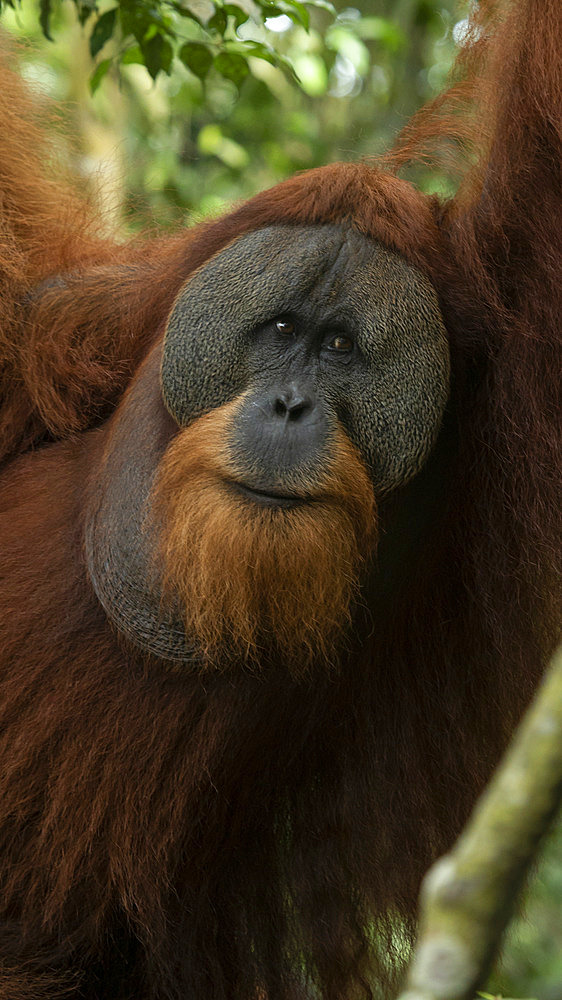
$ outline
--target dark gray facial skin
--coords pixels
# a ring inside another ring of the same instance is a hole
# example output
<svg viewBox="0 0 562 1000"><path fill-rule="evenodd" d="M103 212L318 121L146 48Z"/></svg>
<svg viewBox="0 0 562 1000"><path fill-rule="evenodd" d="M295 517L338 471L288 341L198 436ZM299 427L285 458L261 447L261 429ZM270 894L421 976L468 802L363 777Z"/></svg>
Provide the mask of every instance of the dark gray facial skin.
<svg viewBox="0 0 562 1000"><path fill-rule="evenodd" d="M244 393L239 419L233 431L232 450L250 488L275 493L310 475L325 457L336 421L340 421L367 464L378 496L408 481L421 467L436 440L449 392L449 354L447 337L431 284L397 254L341 225L301 228L270 227L241 237L189 279L177 298L167 326L161 371L163 399L170 413L180 426Z"/></svg>
<svg viewBox="0 0 562 1000"><path fill-rule="evenodd" d="M424 529L415 520L433 496L427 480L439 449L429 458L442 425L449 392L449 354L447 338L433 289L427 279L390 250L343 226L305 228L271 227L239 238L186 281L171 311L164 339L146 360L113 418L103 461L91 499L86 532L86 548L90 578L109 619L134 645L165 660L196 664L198 653L182 625L181 609L163 606L160 582L155 575L154 540L146 529L151 489L163 454L176 433L203 414L236 399L225 449L236 471L232 485L252 503L284 508L307 500L329 458L338 422L354 443L371 475L379 510L397 507L381 535L372 593L385 593L409 544L408 539ZM413 493L413 507L404 506L403 495Z"/></svg>

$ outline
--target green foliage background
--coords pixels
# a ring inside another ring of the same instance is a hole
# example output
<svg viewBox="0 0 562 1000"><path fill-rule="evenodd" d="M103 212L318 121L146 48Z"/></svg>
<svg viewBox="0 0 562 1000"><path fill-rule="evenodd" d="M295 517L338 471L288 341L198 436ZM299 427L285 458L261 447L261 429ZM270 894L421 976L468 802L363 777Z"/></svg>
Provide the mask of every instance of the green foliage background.
<svg viewBox="0 0 562 1000"><path fill-rule="evenodd" d="M310 16L300 18L277 13L280 3L255 6L254 0L239 0L239 16L228 15L223 37L215 31L215 60L210 67L196 66L203 80L179 58L185 46L202 46L202 37L211 35L195 19L174 14L166 3L153 4L172 22L178 55L153 78L142 64L143 52L130 34L123 39L122 20L113 18L114 33L98 48L103 35L94 36L100 15L95 14L80 27L72 2L52 4L49 23L50 43L42 37L37 8L25 1L13 10L4 1L2 21L12 30L35 44L21 59L25 75L70 108L73 139L71 146L81 172L94 178L104 205L126 214L129 226L137 227L156 220L159 226L174 226L188 214L198 216L217 212L299 170L341 159L355 159L380 152L419 104L436 93L445 80L454 52L453 30L462 17L454 12L454 0L444 0L439 4L425 0L380 0L358 7L341 7L337 15L316 6L302 7ZM217 69L217 57L234 54L233 45L246 53L246 73L236 81ZM192 0L200 18L235 7L214 7L210 0ZM93 30L97 59L91 60ZM100 65L107 71L102 81L97 77ZM105 14L117 9L107 0ZM274 52L274 65L262 56ZM263 18L268 5L275 17ZM98 87L90 97L91 79ZM241 8L254 12L249 18Z"/></svg>
<svg viewBox="0 0 562 1000"><path fill-rule="evenodd" d="M61 147L87 182L111 226L124 233L151 226L169 228L218 213L295 172L337 160L357 159L382 152L415 109L442 89L463 31L463 13L454 0L363 0L356 6L339 5L336 13L325 0L237 0L237 4L195 0L187 4L170 0L65 0L42 0L38 8L25 0L0 0L3 26L21 41L21 71L38 92L64 103L66 124L59 134ZM502 961L489 984L490 996L562 1000L562 826L550 838L510 932ZM452 191L446 176L418 176L426 190Z"/></svg>

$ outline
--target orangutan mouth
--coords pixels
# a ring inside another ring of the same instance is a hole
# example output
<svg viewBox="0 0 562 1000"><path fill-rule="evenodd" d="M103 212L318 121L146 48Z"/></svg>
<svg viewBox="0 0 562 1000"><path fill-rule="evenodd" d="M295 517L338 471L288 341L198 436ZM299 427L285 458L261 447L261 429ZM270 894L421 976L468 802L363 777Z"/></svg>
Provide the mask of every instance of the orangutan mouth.
<svg viewBox="0 0 562 1000"><path fill-rule="evenodd" d="M310 502L309 498L293 494L285 494L269 491L264 491L252 488L242 483L233 480L229 484L235 492L252 501L262 506L289 508L302 505Z"/></svg>

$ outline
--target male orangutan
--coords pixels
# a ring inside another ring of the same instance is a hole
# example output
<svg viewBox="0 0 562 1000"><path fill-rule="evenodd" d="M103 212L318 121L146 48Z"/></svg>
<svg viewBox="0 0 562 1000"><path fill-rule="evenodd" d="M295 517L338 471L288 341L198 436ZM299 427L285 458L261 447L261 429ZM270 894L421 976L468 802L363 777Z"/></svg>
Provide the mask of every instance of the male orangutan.
<svg viewBox="0 0 562 1000"><path fill-rule="evenodd" d="M558 0L519 0L508 5L484 2L458 71L465 81L414 122L384 166L392 170L448 136L468 150L471 165L455 200L428 197L375 164L337 164L290 179L220 219L167 239L123 246L98 237L87 207L48 170L49 154L20 84L5 70L0 88L0 448L0 999L17 1000L344 1000L391 995L402 934L411 929L420 877L458 832L533 690L556 639L560 597L559 512L559 382L562 142L562 6Z"/></svg>

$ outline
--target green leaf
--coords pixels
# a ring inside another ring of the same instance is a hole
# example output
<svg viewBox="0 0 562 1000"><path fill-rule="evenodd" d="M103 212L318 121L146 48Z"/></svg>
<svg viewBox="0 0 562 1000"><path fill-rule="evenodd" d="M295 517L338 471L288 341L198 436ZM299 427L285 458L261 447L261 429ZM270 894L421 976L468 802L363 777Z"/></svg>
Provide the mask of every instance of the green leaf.
<svg viewBox="0 0 562 1000"><path fill-rule="evenodd" d="M167 75L170 75L171 71L174 54L172 45L168 40L163 40L161 58L162 68Z"/></svg>
<svg viewBox="0 0 562 1000"><path fill-rule="evenodd" d="M224 10L218 7L215 12L208 21L206 25L207 29L218 32L221 36L224 35L227 25L227 16Z"/></svg>
<svg viewBox="0 0 562 1000"><path fill-rule="evenodd" d="M249 73L249 69L245 58L239 54L227 52L220 52L214 59L214 64L215 68L219 74L235 83L236 87L240 85Z"/></svg>
<svg viewBox="0 0 562 1000"><path fill-rule="evenodd" d="M296 24L304 27L306 31L310 31L310 7L327 11L332 17L336 17L336 11L333 5L327 0L292 0L258 0L264 18L274 17L281 15L287 16Z"/></svg>
<svg viewBox="0 0 562 1000"><path fill-rule="evenodd" d="M203 80L206 76L213 63L213 57L211 52L205 44L196 42L188 42L182 46L179 55L182 62L187 68L199 78Z"/></svg>
<svg viewBox="0 0 562 1000"><path fill-rule="evenodd" d="M248 42L244 42L241 47L243 55L245 53L246 58L252 56L268 62L273 65L278 65L278 54L270 47L263 43L256 41L250 41Z"/></svg>
<svg viewBox="0 0 562 1000"><path fill-rule="evenodd" d="M53 41L50 31L51 0L40 0L40 18L39 16L40 25L44 35L48 40Z"/></svg>
<svg viewBox="0 0 562 1000"><path fill-rule="evenodd" d="M300 14L289 4L279 0L279 2L264 4L263 11L264 18L274 18L280 16L289 17L292 22L297 25L302 26L302 20Z"/></svg>
<svg viewBox="0 0 562 1000"><path fill-rule="evenodd" d="M143 40L146 33L152 22L150 15L145 7L130 0L123 0L119 5L119 17L123 36L133 35L140 45Z"/></svg>
<svg viewBox="0 0 562 1000"><path fill-rule="evenodd" d="M94 59L106 43L112 36L115 28L117 12L117 7L107 11L99 17L92 30L89 41L90 53Z"/></svg>
<svg viewBox="0 0 562 1000"><path fill-rule="evenodd" d="M188 20L193 21L201 26L205 26L205 22L201 15L191 8L186 6L181 2L176 2L173 1L168 5L174 10L176 14Z"/></svg>
<svg viewBox="0 0 562 1000"><path fill-rule="evenodd" d="M307 32L310 27L310 13L304 3L300 2L300 0L283 0L281 5L287 15L293 20L301 24Z"/></svg>
<svg viewBox="0 0 562 1000"><path fill-rule="evenodd" d="M242 24L249 20L249 14L239 6L231 3L226 3L223 8L226 13L234 18L235 24L235 28L237 28Z"/></svg>
<svg viewBox="0 0 562 1000"><path fill-rule="evenodd" d="M120 58L120 63L123 65L140 64L144 65L144 60L139 44L134 44L126 49Z"/></svg>
<svg viewBox="0 0 562 1000"><path fill-rule="evenodd" d="M286 72L292 80L300 86L301 82L296 73L291 60L265 43L252 40L250 41L228 42L228 50L229 54L237 54L247 61L248 58L253 57L267 62Z"/></svg>
<svg viewBox="0 0 562 1000"><path fill-rule="evenodd" d="M141 41L140 45L146 67L152 78L155 79L161 70L169 74L173 57L173 51L169 42L165 40L161 34L155 34L147 41Z"/></svg>
<svg viewBox="0 0 562 1000"><path fill-rule="evenodd" d="M101 82L107 73L112 63L112 59L105 59L99 63L90 78L89 85L92 96L97 90Z"/></svg>
<svg viewBox="0 0 562 1000"><path fill-rule="evenodd" d="M307 5L319 9L324 10L329 13L335 18L337 11L333 4L327 0L307 0Z"/></svg>

